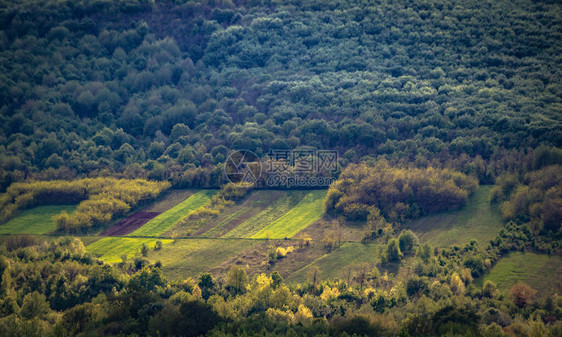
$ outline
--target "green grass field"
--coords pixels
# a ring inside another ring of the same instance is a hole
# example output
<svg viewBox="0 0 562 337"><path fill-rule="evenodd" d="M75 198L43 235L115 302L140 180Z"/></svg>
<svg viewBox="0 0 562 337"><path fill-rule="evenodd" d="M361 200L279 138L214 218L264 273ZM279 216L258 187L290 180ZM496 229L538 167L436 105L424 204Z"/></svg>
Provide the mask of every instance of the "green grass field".
<svg viewBox="0 0 562 337"><path fill-rule="evenodd" d="M318 267L320 279L345 279L350 267L353 275L353 270L357 269L362 264L368 264L372 266L380 259L380 249L381 245L375 244L345 243L340 247L322 256L313 262L295 272L287 277L287 281L296 282L304 282L309 278L314 268Z"/></svg>
<svg viewBox="0 0 562 337"><path fill-rule="evenodd" d="M106 238L102 238L92 243L86 247L87 252L99 257L104 261L108 263L114 263L121 262L121 256L126 254L129 258L140 252L143 244L145 244L152 250L155 244L158 239L142 238L112 237L108 237ZM169 240L162 239L163 244L168 244L174 240Z"/></svg>
<svg viewBox="0 0 562 337"><path fill-rule="evenodd" d="M556 255L552 256L544 254L514 252L499 260L489 273L477 280L477 285L482 285L485 280L489 280L495 283L502 292L507 293L513 284L520 281L525 283L537 290L539 295L543 295L562 292L562 258Z"/></svg>
<svg viewBox="0 0 562 337"><path fill-rule="evenodd" d="M129 234L129 236L159 236L175 225L180 220L192 212L210 202L213 195L218 192L214 190L203 190L193 194L183 201L165 212L162 213L154 218L137 230Z"/></svg>
<svg viewBox="0 0 562 337"><path fill-rule="evenodd" d="M75 209L77 205L48 205L46 206L40 206L29 209L25 211L20 215L4 224L0 226L0 234L46 234L56 230L56 226L52 219L53 216L65 211L71 214Z"/></svg>
<svg viewBox="0 0 562 337"><path fill-rule="evenodd" d="M256 233L276 220L281 217L298 204L305 195L306 191L263 191L266 193L279 193L282 195L277 198L264 209L255 215L241 223L237 227L226 233L223 237L228 238L251 238Z"/></svg>
<svg viewBox="0 0 562 337"><path fill-rule="evenodd" d="M494 238L502 227L502 221L500 213L495 206L490 204L489 197L492 186L487 185L479 187L469 200L466 206L459 210L445 212L427 216L417 219L406 226L414 231L419 237L421 242L426 242L436 247L446 247L452 245L463 245L475 239L480 245L485 245L489 240Z"/></svg>
<svg viewBox="0 0 562 337"><path fill-rule="evenodd" d="M326 190L315 191L307 192L306 194L298 204L280 217L253 235L252 238L264 238L277 239L290 238L319 219L323 213L324 198L326 194Z"/></svg>
<svg viewBox="0 0 562 337"><path fill-rule="evenodd" d="M239 253L263 243L261 240L219 239L178 239L174 244L165 244L160 251L151 251L148 256L150 261L161 261L164 274L171 279L191 277L196 277L201 273L209 270Z"/></svg>
<svg viewBox="0 0 562 337"><path fill-rule="evenodd" d="M270 205L280 198L286 196L286 192L280 191L274 191L259 190L249 193L251 194L232 207L230 207L221 213L216 219L212 219L209 224L200 230L195 236L216 237L220 237L236 228L245 221L260 213Z"/></svg>

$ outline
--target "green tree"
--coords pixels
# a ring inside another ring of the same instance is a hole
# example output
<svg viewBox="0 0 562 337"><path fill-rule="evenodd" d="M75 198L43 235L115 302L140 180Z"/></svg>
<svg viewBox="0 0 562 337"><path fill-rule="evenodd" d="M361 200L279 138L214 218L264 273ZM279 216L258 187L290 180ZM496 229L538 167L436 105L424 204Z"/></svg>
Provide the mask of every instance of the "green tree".
<svg viewBox="0 0 562 337"><path fill-rule="evenodd" d="M20 313L21 316L27 319L31 319L35 317L41 317L48 313L50 310L49 306L44 295L36 291L26 295L23 300L23 302Z"/></svg>
<svg viewBox="0 0 562 337"><path fill-rule="evenodd" d="M387 247L387 251L386 249L387 257L389 262L399 262L401 259L403 255L400 249L400 247L399 243L397 239L392 239L388 242Z"/></svg>
<svg viewBox="0 0 562 337"><path fill-rule="evenodd" d="M276 289L282 284L283 280L283 279L280 274L276 271L273 271L271 275L272 283L273 288Z"/></svg>
<svg viewBox="0 0 562 337"><path fill-rule="evenodd" d="M231 294L236 295L242 294L246 292L248 285L249 278L245 270L242 268L235 266L228 271L227 275L226 284L226 288Z"/></svg>
<svg viewBox="0 0 562 337"><path fill-rule="evenodd" d="M143 244L141 248L141 254L144 258L145 257L148 255L149 249L147 245L143 243Z"/></svg>
<svg viewBox="0 0 562 337"><path fill-rule="evenodd" d="M401 252L406 253L412 252L413 248L419 244L419 240L416 234L414 233L410 230L404 230L406 231L402 231L398 239Z"/></svg>

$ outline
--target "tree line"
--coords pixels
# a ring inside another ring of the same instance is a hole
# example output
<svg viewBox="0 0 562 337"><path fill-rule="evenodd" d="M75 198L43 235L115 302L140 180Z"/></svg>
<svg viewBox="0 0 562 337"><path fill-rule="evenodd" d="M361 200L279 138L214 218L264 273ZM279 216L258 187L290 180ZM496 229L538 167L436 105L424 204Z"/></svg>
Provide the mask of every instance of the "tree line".
<svg viewBox="0 0 562 337"><path fill-rule="evenodd" d="M59 231L68 232L86 231L92 227L97 227L108 224L114 218L123 215L140 202L154 199L162 192L170 187L170 183L164 182L149 181L141 179L85 178L74 180L32 181L12 184L6 191L0 195L0 210L1 221L5 221L16 215L21 211L34 206L46 204L78 204L76 210L71 214L64 212L55 216L53 220L57 225Z"/></svg>

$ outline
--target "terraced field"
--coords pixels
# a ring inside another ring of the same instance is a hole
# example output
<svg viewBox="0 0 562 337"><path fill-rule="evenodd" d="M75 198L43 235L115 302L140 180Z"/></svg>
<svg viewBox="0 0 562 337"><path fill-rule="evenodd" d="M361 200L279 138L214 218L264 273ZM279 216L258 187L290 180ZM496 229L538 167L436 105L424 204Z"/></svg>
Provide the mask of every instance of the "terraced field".
<svg viewBox="0 0 562 337"><path fill-rule="evenodd" d="M217 191L208 190L190 191L183 190L170 192L159 200L133 214L132 219L124 218L118 223L132 223L135 214L147 214L154 217L129 234L121 232L119 225L104 232L107 237L86 237L87 250L109 263L121 262L123 254L130 258L139 253L143 243L150 247L148 258L151 262L162 261L164 274L173 279L179 277L196 277L200 272L212 270L222 273L233 264L244 266L249 265L252 271L264 272L278 269L288 281L303 281L309 278L313 270L318 270L320 279L349 277L362 263L372 263L380 258L381 245L359 243L362 236L362 224L358 223L346 228L343 246L328 253L320 243L325 234L333 228L329 219L322 220L325 190L303 191L279 191L257 190L235 205L222 212L218 217L207 219L202 226L192 228L195 237L189 238L183 236L190 224L177 226L179 220L208 203ZM482 186L474 195L464 209L423 217L407 225L419 235L422 242L428 242L434 246L461 245L474 238L482 244L495 236L502 224L498 211L487 202L491 186ZM44 206L27 211L0 227L0 233L9 234L27 233L44 234L56 229L49 217L63 210L72 211L74 206ZM313 248L299 249L269 269L267 251L269 246L286 246L298 244L297 238L310 237L317 243ZM522 277L534 282L531 274L526 276L517 274L517 270L528 267L518 267L506 257L494 269L487 277L494 280L509 279L507 271L516 271L513 278ZM156 251L152 249L158 239L164 243L162 250ZM530 265L547 267L543 260L536 260ZM171 239L170 235L179 235L175 241ZM530 268L536 275L538 270ZM553 263L560 265L560 261Z"/></svg>
<svg viewBox="0 0 562 337"><path fill-rule="evenodd" d="M302 198L296 206L292 208L282 216L263 228L250 237L256 239L261 238L280 239L292 237L302 230L321 218L323 211L324 198L326 194L326 190L309 192Z"/></svg>
<svg viewBox="0 0 562 337"><path fill-rule="evenodd" d="M196 277L202 272L206 272L240 252L259 246L263 244L261 240L239 239L178 239L175 243L169 244L165 244L160 251L151 251L148 256L149 260L162 262L164 274L171 279L182 278L189 276Z"/></svg>
<svg viewBox="0 0 562 337"><path fill-rule="evenodd" d="M113 263L121 261L121 256L125 254L130 257L138 253L144 243L152 248L158 238L164 243L163 248L158 251L151 250L148 257L151 262L162 261L164 273L169 277L197 276L200 272L210 270L231 258L259 246L263 251L267 246L265 233L274 232L273 238L291 237L317 220L322 216L325 191L255 191L239 203L222 212L217 218L211 219L195 232L197 237L191 238L181 237L175 240L170 239L171 234L181 233L184 228L175 227L178 221L197 209L209 203L215 191L206 190L193 193L184 200L176 200L177 204L167 201L170 196L134 214L158 212L162 212L133 232L125 236L101 238L87 246L87 250L107 262ZM267 259L265 254L258 253L257 263ZM127 223L136 220L127 218L119 222ZM105 233L119 228L109 228Z"/></svg>
<svg viewBox="0 0 562 337"><path fill-rule="evenodd" d="M175 206L153 218L139 229L129 234L129 236L150 236L155 237L159 236L171 228L180 220L199 208L209 203L213 195L218 192L214 190L202 190L193 194L186 199Z"/></svg>
<svg viewBox="0 0 562 337"><path fill-rule="evenodd" d="M259 231L283 216L299 203L307 193L304 191L257 191L253 193L261 192L267 194L275 193L278 196L271 202L263 203L264 208L248 219L244 221L224 235L225 238L250 238Z"/></svg>
<svg viewBox="0 0 562 337"><path fill-rule="evenodd" d="M56 224L52 221L52 217L64 211L71 213L75 210L76 205L49 205L47 206L39 206L27 210L17 217L10 220L7 223L0 225L0 234L46 234L56 230Z"/></svg>
<svg viewBox="0 0 562 337"><path fill-rule="evenodd" d="M213 237L220 237L227 233L240 227L241 224L261 213L263 211L271 204L276 202L280 199L286 199L288 196L286 192L278 191L271 191L259 190L253 192L246 198L234 206L226 210L215 219L211 219L206 225L195 232L194 236ZM239 238L244 236L231 236L229 237Z"/></svg>

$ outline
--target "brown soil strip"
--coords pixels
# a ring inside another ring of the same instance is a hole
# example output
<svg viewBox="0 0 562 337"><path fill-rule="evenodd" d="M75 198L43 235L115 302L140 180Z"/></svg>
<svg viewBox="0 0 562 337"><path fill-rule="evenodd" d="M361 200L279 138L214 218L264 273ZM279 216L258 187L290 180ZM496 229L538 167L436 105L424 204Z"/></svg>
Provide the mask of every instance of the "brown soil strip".
<svg viewBox="0 0 562 337"><path fill-rule="evenodd" d="M120 236L128 234L136 230L161 213L159 212L144 212L140 211L134 213L128 217L118 222L113 226L109 228L99 235L103 236Z"/></svg>

